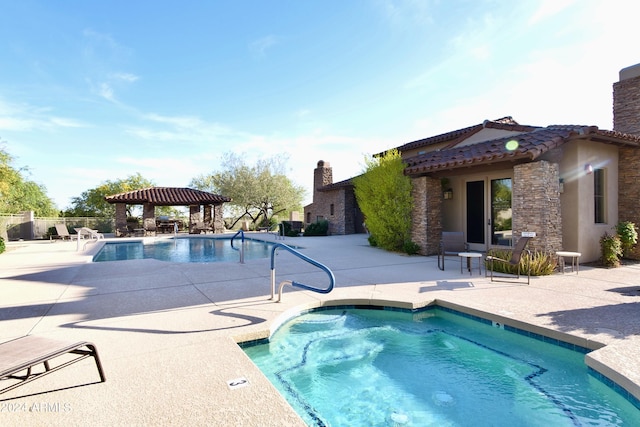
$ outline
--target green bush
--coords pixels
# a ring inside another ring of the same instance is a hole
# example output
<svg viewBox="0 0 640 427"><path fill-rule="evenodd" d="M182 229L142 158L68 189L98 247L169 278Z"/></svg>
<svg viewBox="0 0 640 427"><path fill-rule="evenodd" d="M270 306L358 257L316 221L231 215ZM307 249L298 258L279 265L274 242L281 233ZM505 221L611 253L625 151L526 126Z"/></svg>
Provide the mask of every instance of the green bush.
<svg viewBox="0 0 640 427"><path fill-rule="evenodd" d="M410 255L414 255L418 253L420 249L420 246L416 243L412 241L408 240L410 241L405 241L403 248L404 252Z"/></svg>
<svg viewBox="0 0 640 427"><path fill-rule="evenodd" d="M5 250L5 243L3 238L1 236L0 239L0 254L4 252Z"/></svg>
<svg viewBox="0 0 640 427"><path fill-rule="evenodd" d="M551 253L539 251L533 251L530 255L527 253L523 253L520 263L520 274L526 273L526 266L530 265L531 276L542 276L552 274L557 266L557 258ZM493 262L493 268L494 272L510 274L517 274L517 266L513 266L507 263L499 262ZM512 250L508 249L490 249L487 253L488 256L493 256L502 259L509 260L512 254ZM485 261L485 267L489 269L490 264Z"/></svg>
<svg viewBox="0 0 640 427"><path fill-rule="evenodd" d="M377 241L374 235L369 235L368 239L370 246L375 247L379 246L378 245Z"/></svg>
<svg viewBox="0 0 640 427"><path fill-rule="evenodd" d="M628 256L633 248L637 242L638 236L634 222L625 221L621 221L615 226L616 232L621 242L622 252L622 256Z"/></svg>
<svg viewBox="0 0 640 427"><path fill-rule="evenodd" d="M314 223L309 224L305 229L304 236L325 236L328 234L328 230L329 222L326 220L321 220Z"/></svg>
<svg viewBox="0 0 640 427"><path fill-rule="evenodd" d="M622 243L618 235L610 235L606 232L600 239L600 243L602 254L602 264L608 267L618 267L620 264L620 259L623 253Z"/></svg>

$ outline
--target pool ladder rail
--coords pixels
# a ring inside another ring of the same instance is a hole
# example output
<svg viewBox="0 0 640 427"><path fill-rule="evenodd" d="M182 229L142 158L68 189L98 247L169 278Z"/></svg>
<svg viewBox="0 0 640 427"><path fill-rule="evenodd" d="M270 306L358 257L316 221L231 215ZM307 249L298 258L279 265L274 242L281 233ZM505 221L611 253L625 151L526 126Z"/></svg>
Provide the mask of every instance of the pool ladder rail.
<svg viewBox="0 0 640 427"><path fill-rule="evenodd" d="M274 300L276 278L275 265L275 254L277 250L281 248L289 252L299 258L323 270L329 276L329 285L325 288L320 288L289 280L284 281L280 283L277 302L281 302L282 298L282 292L285 285L289 285L314 292L326 294L333 290L335 283L335 277L332 271L326 266L319 262L312 259L290 247L282 243L277 243L271 248L271 299Z"/></svg>
<svg viewBox="0 0 640 427"><path fill-rule="evenodd" d="M325 288L320 288L289 280L284 281L280 283L277 302L281 302L283 289L285 285L289 285L303 289L319 293L328 293L332 291L335 285L335 277L332 271L325 265L308 257L283 243L277 243L272 246L271 253L271 295L270 299L273 300L275 295L275 283L276 279L275 264L275 255L277 250L281 248L288 251L295 256L323 270L329 276L329 285ZM239 251L240 257L240 263L244 264L244 254L245 238L243 230L239 230L231 239L231 247ZM241 243L239 248L234 247L234 239L240 235Z"/></svg>

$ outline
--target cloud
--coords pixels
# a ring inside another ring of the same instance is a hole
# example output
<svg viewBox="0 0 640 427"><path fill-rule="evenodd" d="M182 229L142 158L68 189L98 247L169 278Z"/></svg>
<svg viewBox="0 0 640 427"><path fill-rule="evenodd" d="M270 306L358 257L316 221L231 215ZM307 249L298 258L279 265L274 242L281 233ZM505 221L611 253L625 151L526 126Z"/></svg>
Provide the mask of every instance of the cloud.
<svg viewBox="0 0 640 427"><path fill-rule="evenodd" d="M132 83L138 80L139 78L138 76L130 73L113 73L115 74L111 74L111 78L114 80Z"/></svg>
<svg viewBox="0 0 640 427"><path fill-rule="evenodd" d="M266 56L267 51L277 44L279 40L276 36L272 35L268 35L254 41L249 44L249 49L255 57L261 58Z"/></svg>
<svg viewBox="0 0 640 427"><path fill-rule="evenodd" d="M49 108L36 107L28 104L16 104L10 103L0 100L0 130L24 132L28 132L40 130L53 131L64 128L74 128L85 127L86 125L80 121L70 118L57 116L49 113L53 110Z"/></svg>

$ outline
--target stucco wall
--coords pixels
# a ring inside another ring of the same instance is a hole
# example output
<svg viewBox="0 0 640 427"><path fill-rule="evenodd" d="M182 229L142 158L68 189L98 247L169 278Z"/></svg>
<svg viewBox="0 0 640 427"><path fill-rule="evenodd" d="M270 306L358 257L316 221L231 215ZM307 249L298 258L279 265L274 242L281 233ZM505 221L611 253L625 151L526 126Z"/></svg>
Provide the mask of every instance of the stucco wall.
<svg viewBox="0 0 640 427"><path fill-rule="evenodd" d="M599 239L605 233L614 234L613 227L618 223L618 147L611 145L607 145L586 141L574 141L565 145L562 162L560 164L560 177L563 181L564 190L561 197L564 236L563 250L582 252L581 262L597 261L601 254ZM594 168L605 168L606 182L606 224L595 224L594 193L594 176L585 170L586 165L590 165Z"/></svg>

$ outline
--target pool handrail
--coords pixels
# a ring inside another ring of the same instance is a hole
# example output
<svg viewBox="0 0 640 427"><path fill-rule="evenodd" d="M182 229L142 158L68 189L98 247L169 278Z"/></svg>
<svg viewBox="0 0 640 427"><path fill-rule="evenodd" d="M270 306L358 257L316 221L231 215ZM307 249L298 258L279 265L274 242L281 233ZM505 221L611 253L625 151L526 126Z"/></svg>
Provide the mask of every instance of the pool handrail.
<svg viewBox="0 0 640 427"><path fill-rule="evenodd" d="M235 233L230 242L231 246L232 249L237 250L239 251L240 255L240 263L244 265L244 257L245 237L244 232L241 228L239 231ZM235 247L234 246L234 240L239 234L241 237L241 245L239 249Z"/></svg>
<svg viewBox="0 0 640 427"><path fill-rule="evenodd" d="M319 288L294 281L283 281L280 285L278 302L280 302L282 297L282 292L284 285L288 284L292 286L319 293L327 294L333 290L335 283L335 277L332 271L328 267L323 264L308 257L283 243L275 243L271 250L271 260L270 264L271 268L271 299L274 299L275 289L275 253L277 249L281 248L286 250L301 259L323 270L329 277L330 282L328 288Z"/></svg>

